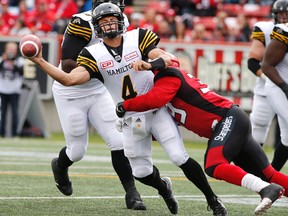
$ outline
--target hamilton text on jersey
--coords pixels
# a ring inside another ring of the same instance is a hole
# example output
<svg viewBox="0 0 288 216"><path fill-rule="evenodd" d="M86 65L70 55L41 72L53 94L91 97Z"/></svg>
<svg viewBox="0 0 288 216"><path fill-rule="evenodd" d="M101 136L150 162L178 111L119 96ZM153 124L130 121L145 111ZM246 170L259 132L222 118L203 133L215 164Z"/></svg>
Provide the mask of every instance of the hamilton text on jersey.
<svg viewBox="0 0 288 216"><path fill-rule="evenodd" d="M117 69L115 69L107 70L107 74L110 75L114 75L121 74L128 71L128 70L132 69L132 63L129 64L123 67L121 67Z"/></svg>

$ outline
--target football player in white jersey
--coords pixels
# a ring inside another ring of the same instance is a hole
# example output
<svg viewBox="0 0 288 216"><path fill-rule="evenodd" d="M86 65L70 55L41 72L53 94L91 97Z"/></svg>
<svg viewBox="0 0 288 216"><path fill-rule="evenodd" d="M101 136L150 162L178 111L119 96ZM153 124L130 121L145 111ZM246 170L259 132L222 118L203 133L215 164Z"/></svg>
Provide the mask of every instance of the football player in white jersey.
<svg viewBox="0 0 288 216"><path fill-rule="evenodd" d="M126 193L125 197L127 209L136 210L145 210L146 208L135 186L132 170L128 160L124 155L122 134L117 131L115 124L117 117L114 111L114 103L108 91L101 81L93 79L85 84L67 87L56 81L55 80L52 87L54 99L65 138L66 142L66 146L59 152L59 157L52 160L51 164L57 188L65 195L71 195L73 191L71 182L68 175L68 167L74 163L81 160L86 152L88 144L88 122L90 122L101 136L111 151L111 158L113 167L119 177L120 180ZM92 10L73 15L65 32L62 44L62 57L60 66L65 72L69 73L76 65L77 56L84 47L92 44L99 43L100 39L96 37L92 21ZM125 5L123 0L116 0L112 1L104 0L94 0L92 3L92 9L104 2L111 2L120 6L124 10ZM128 26L128 21L126 17L126 26Z"/></svg>
<svg viewBox="0 0 288 216"><path fill-rule="evenodd" d="M144 60L151 59L151 70L163 68L167 67L171 61L170 56L160 49L156 47L159 41L158 36L149 30L141 29L134 30L124 33L125 29L122 12L116 5L109 3L103 3L93 10L93 22L96 33L98 37L103 38L101 42L85 48L82 50L77 59L77 63L78 67L74 69L68 74L50 64L42 58L42 53L30 60L36 63L39 67L53 78L64 85L70 86L82 84L88 82L92 78L96 78L103 82L109 91L115 103L144 94L152 88L154 75L150 70L145 73L136 73L142 67L141 63L135 64L135 60ZM127 112L123 119L123 128L122 126L125 154L129 159L133 172L133 176L142 183L155 188L164 200L169 210L173 214L178 214L178 203L172 192L172 184L170 178L166 177L161 178L159 171L153 164L152 159L152 134L163 148L173 163L181 168L188 179L196 185L204 194L210 207L215 215L223 216L227 215L227 211L225 207L211 189L200 165L188 155L184 146L180 132L175 122L165 107L162 108L140 113L134 112Z"/></svg>
<svg viewBox="0 0 288 216"><path fill-rule="evenodd" d="M288 96L288 56L287 52L288 42L288 28L287 23L283 24L276 24L271 34L271 40L269 44L265 50L264 57L262 65L262 70L269 79L266 80L265 86L265 90L267 97L268 101L277 115L280 129L281 141L284 146L288 148ZM281 0L281 6L285 12L286 19L288 19L288 1Z"/></svg>
<svg viewBox="0 0 288 216"><path fill-rule="evenodd" d="M270 35L276 23L284 23L288 22L287 11L285 4L287 4L287 0L277 0L272 7L272 13L275 21L262 21L255 23L252 33L251 37L252 41L248 62L248 67L257 77L256 84L254 90L253 102L252 111L250 115L250 118L252 126L252 134L256 141L263 145L263 144L266 139L272 120L275 115L274 111L267 100L264 87L265 81L267 78L261 69L261 62L263 59L265 48L269 44L270 40ZM271 164L275 169L279 171L283 166L287 160L288 156L288 149L281 142L276 143L273 160L272 160Z"/></svg>

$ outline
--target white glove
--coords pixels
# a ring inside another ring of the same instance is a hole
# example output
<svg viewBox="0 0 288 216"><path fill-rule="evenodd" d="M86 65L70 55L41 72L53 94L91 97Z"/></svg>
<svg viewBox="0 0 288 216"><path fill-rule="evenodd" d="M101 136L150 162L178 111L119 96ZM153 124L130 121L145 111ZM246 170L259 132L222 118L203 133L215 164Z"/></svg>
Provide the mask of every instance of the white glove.
<svg viewBox="0 0 288 216"><path fill-rule="evenodd" d="M123 120L119 118L115 121L115 124L116 128L119 132L123 132L122 131Z"/></svg>

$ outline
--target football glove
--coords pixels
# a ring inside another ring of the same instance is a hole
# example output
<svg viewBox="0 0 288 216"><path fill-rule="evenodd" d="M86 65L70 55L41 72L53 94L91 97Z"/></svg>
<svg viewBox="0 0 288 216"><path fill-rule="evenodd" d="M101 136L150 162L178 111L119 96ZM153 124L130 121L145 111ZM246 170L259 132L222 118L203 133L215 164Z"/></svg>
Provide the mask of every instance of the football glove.
<svg viewBox="0 0 288 216"><path fill-rule="evenodd" d="M116 106L116 113L119 118L121 118L125 115L126 111L124 108L123 103L124 102L119 102Z"/></svg>

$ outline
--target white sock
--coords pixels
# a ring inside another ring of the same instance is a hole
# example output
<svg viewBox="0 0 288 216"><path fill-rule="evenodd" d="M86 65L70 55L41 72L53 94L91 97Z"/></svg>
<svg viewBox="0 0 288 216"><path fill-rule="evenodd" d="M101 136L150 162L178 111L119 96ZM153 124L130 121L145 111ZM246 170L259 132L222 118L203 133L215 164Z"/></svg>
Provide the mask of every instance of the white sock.
<svg viewBox="0 0 288 216"><path fill-rule="evenodd" d="M264 181L260 178L248 173L243 178L241 182L241 186L251 190L258 193L260 192L260 190L269 185L271 185L270 184Z"/></svg>

